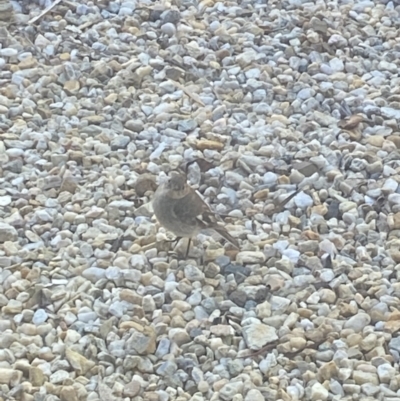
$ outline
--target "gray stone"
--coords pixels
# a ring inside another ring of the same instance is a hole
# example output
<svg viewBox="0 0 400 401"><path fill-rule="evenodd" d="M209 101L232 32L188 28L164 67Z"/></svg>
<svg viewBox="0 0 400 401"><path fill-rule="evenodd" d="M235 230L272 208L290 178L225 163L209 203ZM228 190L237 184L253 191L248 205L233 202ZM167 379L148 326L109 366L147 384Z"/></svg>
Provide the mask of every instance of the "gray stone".
<svg viewBox="0 0 400 401"><path fill-rule="evenodd" d="M353 329L356 333L360 332L370 323L371 319L371 318L368 314L364 313L358 313L347 320L344 325L344 328L349 328Z"/></svg>
<svg viewBox="0 0 400 401"><path fill-rule="evenodd" d="M265 345L272 342L277 341L278 337L276 333L276 329L270 326L260 323L254 323L243 327L243 337L247 344L250 349L255 350L259 350Z"/></svg>
<svg viewBox="0 0 400 401"><path fill-rule="evenodd" d="M17 241L18 237L18 233L16 229L12 226L8 224L1 222L0 223L0 243L3 243L7 241Z"/></svg>

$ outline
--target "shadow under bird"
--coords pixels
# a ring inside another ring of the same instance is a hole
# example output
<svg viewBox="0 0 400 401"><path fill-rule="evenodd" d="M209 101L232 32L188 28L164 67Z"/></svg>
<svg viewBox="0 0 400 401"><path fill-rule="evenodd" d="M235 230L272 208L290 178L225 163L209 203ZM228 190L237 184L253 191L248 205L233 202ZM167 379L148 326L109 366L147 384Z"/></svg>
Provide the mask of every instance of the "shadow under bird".
<svg viewBox="0 0 400 401"><path fill-rule="evenodd" d="M218 221L217 215L211 210L209 206L201 197L187 182L186 177L182 174L174 173L167 182L160 185L154 194L153 205L153 209L157 219L162 226L176 235L177 239L184 238L189 238L186 257L188 253L191 240L194 237L201 231L212 229L237 248L239 249L239 244L237 240L229 234L221 221Z"/></svg>

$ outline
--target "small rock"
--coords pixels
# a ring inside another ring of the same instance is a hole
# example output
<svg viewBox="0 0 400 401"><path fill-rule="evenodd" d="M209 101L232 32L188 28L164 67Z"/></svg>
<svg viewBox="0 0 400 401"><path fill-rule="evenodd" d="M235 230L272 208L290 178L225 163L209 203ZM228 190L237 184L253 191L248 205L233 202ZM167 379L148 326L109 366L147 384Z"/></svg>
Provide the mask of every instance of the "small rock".
<svg viewBox="0 0 400 401"><path fill-rule="evenodd" d="M276 329L270 326L260 323L253 323L242 328L243 332L243 337L247 344L250 349L255 350L259 350L265 345L272 342L277 341L278 337L276 333Z"/></svg>
<svg viewBox="0 0 400 401"><path fill-rule="evenodd" d="M360 385L368 383L371 384L375 385L379 385L379 382L378 375L374 373L366 372L359 370L355 370L353 373L353 378L356 384Z"/></svg>
<svg viewBox="0 0 400 401"><path fill-rule="evenodd" d="M61 384L66 380L69 378L69 374L67 371L63 370L59 370L50 375L50 383L55 384Z"/></svg>
<svg viewBox="0 0 400 401"><path fill-rule="evenodd" d="M16 229L12 226L8 224L1 222L0 223L0 243L5 243L3 242L9 241L13 242L18 240L18 233Z"/></svg>
<svg viewBox="0 0 400 401"><path fill-rule="evenodd" d="M62 386L60 393L60 397L61 401L79 401L76 392L75 388L72 386Z"/></svg>
<svg viewBox="0 0 400 401"><path fill-rule="evenodd" d="M127 346L132 347L138 354L143 355L151 354L155 352L156 348L156 335L154 329L150 327L146 326L140 331L135 330L130 337L127 342Z"/></svg>
<svg viewBox="0 0 400 401"><path fill-rule="evenodd" d="M219 391L219 395L222 400L226 401L230 401L234 399L235 395L240 394L242 393L243 389L243 382L241 381L233 381L224 385Z"/></svg>
<svg viewBox="0 0 400 401"><path fill-rule="evenodd" d="M198 140L196 143L196 148L202 151L203 151L206 149L221 151L224 147L224 144L219 142L208 140L203 138L203 139Z"/></svg>
<svg viewBox="0 0 400 401"><path fill-rule="evenodd" d="M134 188L137 195L141 197L144 196L147 191L152 191L154 192L157 188L156 179L155 181L155 176L151 174L143 174L139 176L138 177L135 183Z"/></svg>
<svg viewBox="0 0 400 401"><path fill-rule="evenodd" d="M180 346L187 343L191 340L189 335L186 331L186 330L179 328L174 328L169 330L169 338L171 342L175 343L179 346Z"/></svg>
<svg viewBox="0 0 400 401"><path fill-rule="evenodd" d="M7 206L11 204L12 200L11 196L7 196L9 195L5 196L0 196L0 206L3 207Z"/></svg>
<svg viewBox="0 0 400 401"><path fill-rule="evenodd" d="M8 385L12 387L16 386L20 383L23 374L22 371L11 369L4 368L0 368L0 384L4 384Z"/></svg>
<svg viewBox="0 0 400 401"><path fill-rule="evenodd" d="M317 401L321 400L324 401L328 399L329 393L327 389L320 383L316 382L311 388L311 400L313 401Z"/></svg>
<svg viewBox="0 0 400 401"><path fill-rule="evenodd" d="M200 281L204 279L204 274L198 267L191 265L186 265L184 269L185 276L188 280L193 281Z"/></svg>
<svg viewBox="0 0 400 401"><path fill-rule="evenodd" d="M358 313L347 320L344 325L344 328L348 328L352 329L357 333L361 332L370 322L371 318L368 314L364 313Z"/></svg>
<svg viewBox="0 0 400 401"><path fill-rule="evenodd" d="M237 254L236 258L236 262L242 264L257 264L264 263L266 259L266 257L263 252L242 251Z"/></svg>
<svg viewBox="0 0 400 401"><path fill-rule="evenodd" d="M29 380L33 387L34 386L40 386L44 384L45 378L43 372L40 368L36 367L30 367L29 372Z"/></svg>
<svg viewBox="0 0 400 401"><path fill-rule="evenodd" d="M386 362L385 364L380 365L377 367L377 371L380 382L389 384L390 380L393 378L396 373L396 369Z"/></svg>
<svg viewBox="0 0 400 401"><path fill-rule="evenodd" d="M75 80L68 80L70 81L66 81L64 85L64 90L70 93L70 94L74 94L78 93L80 89L80 85L79 81Z"/></svg>
<svg viewBox="0 0 400 401"><path fill-rule="evenodd" d="M260 390L256 389L250 389L247 394L244 401L264 401L265 399Z"/></svg>

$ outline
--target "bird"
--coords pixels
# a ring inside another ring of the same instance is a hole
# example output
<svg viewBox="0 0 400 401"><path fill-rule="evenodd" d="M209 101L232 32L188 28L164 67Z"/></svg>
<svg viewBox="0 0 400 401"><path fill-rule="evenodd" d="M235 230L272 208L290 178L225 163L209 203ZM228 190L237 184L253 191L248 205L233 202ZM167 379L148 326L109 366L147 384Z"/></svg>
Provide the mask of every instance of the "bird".
<svg viewBox="0 0 400 401"><path fill-rule="evenodd" d="M176 235L178 240L182 238L189 238L186 254L187 257L191 241L191 239L203 230L212 229L238 249L239 249L239 244L237 239L231 236L223 225L222 220L211 210L209 205L205 202L195 189L192 188L187 182L186 176L184 174L173 172L168 181L160 185L155 192L153 200L153 210L158 221L162 226Z"/></svg>

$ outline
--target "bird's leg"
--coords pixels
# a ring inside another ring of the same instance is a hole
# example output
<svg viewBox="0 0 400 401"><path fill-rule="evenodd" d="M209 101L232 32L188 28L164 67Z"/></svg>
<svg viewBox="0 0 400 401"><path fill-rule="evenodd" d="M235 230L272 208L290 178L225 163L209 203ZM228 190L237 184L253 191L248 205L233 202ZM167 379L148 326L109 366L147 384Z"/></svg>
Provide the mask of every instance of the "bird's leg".
<svg viewBox="0 0 400 401"><path fill-rule="evenodd" d="M188 242L186 252L185 258L187 259L189 252L191 242L191 238L188 238Z"/></svg>
<svg viewBox="0 0 400 401"><path fill-rule="evenodd" d="M176 242L176 243L181 239L183 238L181 237L175 237L174 239L170 240L165 240L165 242L171 242L169 243Z"/></svg>
<svg viewBox="0 0 400 401"><path fill-rule="evenodd" d="M182 258L187 259L188 257L191 241L190 237L188 240L186 251L185 254L179 253L180 252L171 251L171 254L175 254L177 255L177 259L180 260ZM183 237L177 237L176 241L178 242ZM172 241L167 241L170 242L174 242Z"/></svg>
<svg viewBox="0 0 400 401"><path fill-rule="evenodd" d="M205 255L204 250L202 253L201 251L200 260L200 266L204 266L205 261L204 258L204 253Z"/></svg>
<svg viewBox="0 0 400 401"><path fill-rule="evenodd" d="M171 240L166 240L163 242L170 243L174 243L175 241L175 246L176 246L178 242L183 238L181 237L177 237Z"/></svg>
<svg viewBox="0 0 400 401"><path fill-rule="evenodd" d="M171 243L175 242L175 246L176 246L178 242L179 242L182 237L177 237L171 240L165 240L166 243ZM178 258L178 256L177 252L174 251L174 250L170 248L170 249L168 253L168 254L173 255L175 254Z"/></svg>

